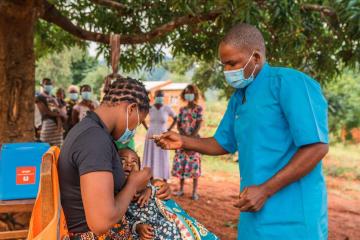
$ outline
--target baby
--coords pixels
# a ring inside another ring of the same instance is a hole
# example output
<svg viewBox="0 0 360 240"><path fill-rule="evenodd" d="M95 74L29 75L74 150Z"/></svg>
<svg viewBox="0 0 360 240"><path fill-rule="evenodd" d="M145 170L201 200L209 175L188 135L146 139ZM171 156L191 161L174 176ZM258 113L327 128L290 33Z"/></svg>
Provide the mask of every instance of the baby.
<svg viewBox="0 0 360 240"><path fill-rule="evenodd" d="M160 210L157 202L162 202L155 197L157 189L155 185L159 186L160 182L155 182L154 185L150 184L148 186L141 194L136 194L132 202L129 206L126 216L133 234L133 239L153 239L157 240L174 239L182 239L177 227L174 221L169 220L167 216L164 216ZM140 160L137 154L129 148L125 148L118 151L126 177L129 176L130 172L140 170Z"/></svg>

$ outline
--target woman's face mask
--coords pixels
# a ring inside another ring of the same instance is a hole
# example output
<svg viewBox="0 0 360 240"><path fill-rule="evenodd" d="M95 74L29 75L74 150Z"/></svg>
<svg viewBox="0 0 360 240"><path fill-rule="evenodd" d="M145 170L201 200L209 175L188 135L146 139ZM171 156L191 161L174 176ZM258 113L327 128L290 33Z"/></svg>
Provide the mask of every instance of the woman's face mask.
<svg viewBox="0 0 360 240"><path fill-rule="evenodd" d="M193 93L186 93L188 94L184 94L184 97L186 101L190 102L194 101L195 97L195 94Z"/></svg>
<svg viewBox="0 0 360 240"><path fill-rule="evenodd" d="M91 100L92 94L93 93L89 91L85 91L81 93L83 99L86 100Z"/></svg>
<svg viewBox="0 0 360 240"><path fill-rule="evenodd" d="M78 100L78 93L69 93L69 95L70 99L74 101Z"/></svg>
<svg viewBox="0 0 360 240"><path fill-rule="evenodd" d="M136 132L136 128L140 125L140 118L138 108L136 108L137 116L137 122L136 127L132 130L131 131L128 127L129 118L128 113L128 111L129 105L127 109L126 123L126 127L125 132L121 135L117 141L123 143L121 144L125 144L129 142L134 136Z"/></svg>
<svg viewBox="0 0 360 240"><path fill-rule="evenodd" d="M53 88L54 87L50 84L51 85L44 85L44 87L43 87L45 92L49 94L52 92Z"/></svg>
<svg viewBox="0 0 360 240"><path fill-rule="evenodd" d="M240 88L244 88L250 84L254 79L254 75L253 75L256 69L257 65L255 65L254 69L251 75L246 79L244 75L244 71L250 61L252 56L253 56L254 52L253 52L244 67L236 70L224 71L225 78L228 84L233 87L238 89Z"/></svg>
<svg viewBox="0 0 360 240"><path fill-rule="evenodd" d="M164 101L164 97L160 96L156 97L155 98L155 104L163 104Z"/></svg>

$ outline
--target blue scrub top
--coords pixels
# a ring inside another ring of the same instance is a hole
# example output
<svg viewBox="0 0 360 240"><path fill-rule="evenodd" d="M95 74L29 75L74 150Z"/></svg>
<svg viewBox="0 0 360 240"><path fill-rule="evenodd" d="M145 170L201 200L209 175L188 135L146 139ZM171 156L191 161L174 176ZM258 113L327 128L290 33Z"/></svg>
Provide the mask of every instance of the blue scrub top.
<svg viewBox="0 0 360 240"><path fill-rule="evenodd" d="M310 77L298 71L287 68L272 67L266 63L252 83L245 89L238 89L230 99L226 112L214 136L217 142L226 150L231 153L238 151L241 180L241 190L245 187L264 183L272 177L288 163L301 146L316 143L328 143L327 108L327 102L323 95L319 84ZM328 226L327 215L327 198L325 182L322 172L322 166L320 162L309 174L297 181L287 186L269 198L261 210L255 213L241 213L238 228L238 239L243 240L251 239L298 240L327 239ZM246 102L243 102L244 93L246 97Z"/></svg>

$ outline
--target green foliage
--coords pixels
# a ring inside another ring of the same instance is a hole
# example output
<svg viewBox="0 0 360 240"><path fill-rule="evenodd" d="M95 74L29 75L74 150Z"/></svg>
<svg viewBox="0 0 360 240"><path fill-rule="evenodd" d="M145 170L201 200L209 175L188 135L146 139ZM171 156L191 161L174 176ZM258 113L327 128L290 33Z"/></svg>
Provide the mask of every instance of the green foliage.
<svg viewBox="0 0 360 240"><path fill-rule="evenodd" d="M36 82L40 84L42 79L46 77L52 79L54 82L55 86L64 88L71 84L72 80L71 63L71 51L67 49L67 50L57 53L47 55L36 62L36 71L35 76Z"/></svg>
<svg viewBox="0 0 360 240"><path fill-rule="evenodd" d="M72 64L71 62L72 80L73 78L72 84L78 85L76 84L78 84L85 78L87 74L94 70L94 69L98 64L97 60L94 58L88 55L86 51L83 51L81 55L77 57L79 58L77 59L73 59Z"/></svg>
<svg viewBox="0 0 360 240"><path fill-rule="evenodd" d="M105 66L101 65L98 65L93 71L89 72L79 85L88 84L93 88L93 93L99 97L101 94L102 89L104 81L105 75L106 77L109 73L109 68Z"/></svg>
<svg viewBox="0 0 360 240"><path fill-rule="evenodd" d="M34 46L37 60L38 59L52 53L57 53L61 52L65 48L69 48L77 45L78 46L84 47L87 45L85 42L81 41L70 34L64 31L59 27L57 26L42 20L39 20L35 27L35 33Z"/></svg>
<svg viewBox="0 0 360 240"><path fill-rule="evenodd" d="M333 81L327 83L324 88L325 94L327 98L329 105L329 129L336 137L340 137L340 133L342 128L348 131L356 127L360 127L360 81L359 72L354 72L348 71L340 77Z"/></svg>
<svg viewBox="0 0 360 240"><path fill-rule="evenodd" d="M61 51L48 54L37 60L36 65L36 73L35 78L37 83L40 84L41 80L46 77L51 78L54 82L56 87L60 87L65 89L71 84L78 85L89 75L93 76L96 73L90 74L90 73L98 71L97 66L99 65L97 60L89 55L86 50L78 47L73 47L71 48L66 48ZM95 82L96 87L100 85ZM107 75L102 75L102 79ZM91 80L87 80L88 83Z"/></svg>
<svg viewBox="0 0 360 240"><path fill-rule="evenodd" d="M199 0L180 1L176 0L142 0L134 1L126 0L120 2L127 5L128 9L120 11L94 4L87 0L75 1L68 1L52 0L61 13L79 26L89 30L108 34L112 32L127 35L141 34L152 30L180 16L196 16L216 10L221 9L222 14L214 21L203 22L199 24L191 24L179 27L165 36L147 42L143 44L122 46L120 61L121 68L126 72L155 66L164 59L164 48L170 48L175 56L187 56L190 60L194 58L199 62L208 62L208 69L201 65L198 77L202 75L206 76L216 68L217 50L219 42L226 31L236 22L245 22L255 25L263 32L266 41L268 61L272 64L293 67L307 73L322 82L333 79L346 67L355 68L360 58L360 2L356 0L334 0L300 1L277 0L261 1L250 1L238 0L234 1L216 0L205 1ZM41 22L37 29L36 49L39 56L49 52L48 48L57 50L63 46L79 43L73 37L56 27ZM306 4L315 4L333 9L336 15L305 9ZM211 86L221 84L213 76L211 80L198 80L198 85ZM108 56L108 45L100 45L98 50Z"/></svg>

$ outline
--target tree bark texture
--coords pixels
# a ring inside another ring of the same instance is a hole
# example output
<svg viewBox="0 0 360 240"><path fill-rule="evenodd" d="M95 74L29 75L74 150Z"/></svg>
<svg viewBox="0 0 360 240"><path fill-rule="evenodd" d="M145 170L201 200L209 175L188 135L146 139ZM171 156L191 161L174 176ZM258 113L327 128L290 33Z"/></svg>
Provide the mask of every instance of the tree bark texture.
<svg viewBox="0 0 360 240"><path fill-rule="evenodd" d="M34 122L35 64L35 60L33 47L34 33L34 26L36 19L36 13L35 0L13 1L0 0L0 95L0 143L31 141L34 139Z"/></svg>

